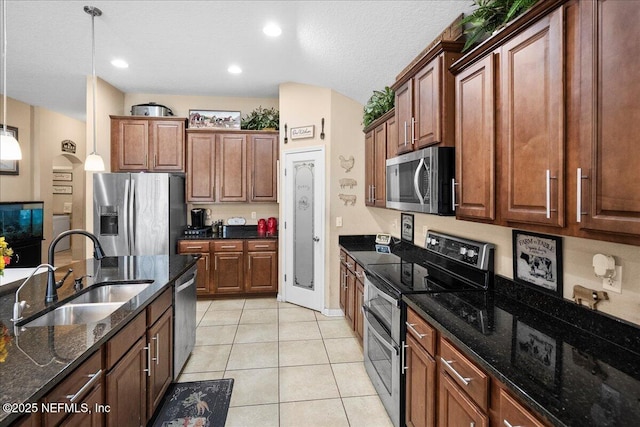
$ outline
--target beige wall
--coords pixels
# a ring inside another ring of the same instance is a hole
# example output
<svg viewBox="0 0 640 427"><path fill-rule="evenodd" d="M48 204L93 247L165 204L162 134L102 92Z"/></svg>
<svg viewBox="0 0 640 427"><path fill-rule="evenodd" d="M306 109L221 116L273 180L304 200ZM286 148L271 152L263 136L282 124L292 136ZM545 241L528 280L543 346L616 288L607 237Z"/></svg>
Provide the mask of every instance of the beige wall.
<svg viewBox="0 0 640 427"><path fill-rule="evenodd" d="M23 156L23 160L19 161L18 165L19 169L19 175L0 175L0 201L13 201L34 200L34 171L31 160L33 143L32 140L32 121L33 111L30 105L8 98L7 101L7 125L18 128L18 138ZM4 114L1 101L0 103L0 117Z"/></svg>

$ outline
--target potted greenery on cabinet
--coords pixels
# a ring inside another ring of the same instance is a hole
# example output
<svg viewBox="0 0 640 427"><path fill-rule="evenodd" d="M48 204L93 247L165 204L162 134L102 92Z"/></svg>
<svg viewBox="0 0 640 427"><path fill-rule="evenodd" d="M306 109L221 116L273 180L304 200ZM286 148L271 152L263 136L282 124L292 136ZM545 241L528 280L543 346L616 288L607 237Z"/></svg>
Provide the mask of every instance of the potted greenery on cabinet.
<svg viewBox="0 0 640 427"><path fill-rule="evenodd" d="M263 108L259 106L244 117L241 121L241 128L248 130L279 130L279 111L274 108Z"/></svg>
<svg viewBox="0 0 640 427"><path fill-rule="evenodd" d="M395 92L388 86L381 91L375 90L373 94L369 99L364 107L363 123L365 128L369 126L375 120L383 115L394 107L395 99Z"/></svg>

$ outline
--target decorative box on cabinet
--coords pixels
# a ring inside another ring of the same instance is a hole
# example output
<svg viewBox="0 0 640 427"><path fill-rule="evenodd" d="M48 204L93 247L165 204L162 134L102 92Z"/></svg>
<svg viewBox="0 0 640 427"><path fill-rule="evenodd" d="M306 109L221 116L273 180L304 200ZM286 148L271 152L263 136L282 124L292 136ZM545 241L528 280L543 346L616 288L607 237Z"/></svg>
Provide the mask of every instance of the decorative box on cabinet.
<svg viewBox="0 0 640 427"><path fill-rule="evenodd" d="M446 146L454 146L454 79L448 68L453 62L459 58L463 43L446 41L441 41L420 58L416 59L411 67L399 77L392 87L396 92L395 106L397 135L397 147L396 154L400 154L435 144Z"/></svg>
<svg viewBox="0 0 640 427"><path fill-rule="evenodd" d="M143 171L166 172L175 172L184 171L185 135L186 118L170 117L155 117L111 116L111 171L116 172L123 171L130 172Z"/></svg>

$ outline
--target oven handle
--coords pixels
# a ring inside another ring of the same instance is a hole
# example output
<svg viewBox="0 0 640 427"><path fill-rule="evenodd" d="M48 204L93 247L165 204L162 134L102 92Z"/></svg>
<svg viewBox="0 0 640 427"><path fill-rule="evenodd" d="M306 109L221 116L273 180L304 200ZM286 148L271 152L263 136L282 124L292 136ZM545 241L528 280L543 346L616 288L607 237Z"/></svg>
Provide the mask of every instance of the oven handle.
<svg viewBox="0 0 640 427"><path fill-rule="evenodd" d="M371 325L371 323L367 316L364 316L364 320L369 327L367 329L372 332L379 342L383 344L386 348L394 352L396 356L399 356L399 351L397 347L391 344L384 339Z"/></svg>
<svg viewBox="0 0 640 427"><path fill-rule="evenodd" d="M378 292L383 299L396 307L400 307L400 303L399 299L394 298L389 295L380 288L375 285L367 276L365 273L365 286L374 287Z"/></svg>

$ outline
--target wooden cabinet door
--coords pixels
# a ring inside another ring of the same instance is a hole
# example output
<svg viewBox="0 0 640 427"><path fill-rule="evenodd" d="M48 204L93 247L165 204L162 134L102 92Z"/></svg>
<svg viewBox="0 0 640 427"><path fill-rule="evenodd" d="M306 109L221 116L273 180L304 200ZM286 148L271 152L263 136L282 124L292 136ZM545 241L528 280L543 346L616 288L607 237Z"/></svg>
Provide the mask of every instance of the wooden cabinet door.
<svg viewBox="0 0 640 427"><path fill-rule="evenodd" d="M273 251L264 251L262 252L247 252L247 265L246 292L277 292L277 254Z"/></svg>
<svg viewBox="0 0 640 427"><path fill-rule="evenodd" d="M248 167L250 171L248 178L248 187L250 202L277 202L277 164L279 153L278 134L269 134L261 135L251 134L248 152Z"/></svg>
<svg viewBox="0 0 640 427"><path fill-rule="evenodd" d="M214 262L214 273L213 286L215 294L221 294L240 293L244 291L244 264L243 260L244 256L244 252L219 252L213 254Z"/></svg>
<svg viewBox="0 0 640 427"><path fill-rule="evenodd" d="M438 414L438 427L464 426L485 427L489 427L489 421L487 415L481 411L445 372L440 372L440 382L438 400L439 401Z"/></svg>
<svg viewBox="0 0 640 427"><path fill-rule="evenodd" d="M392 158L397 156L398 142L398 131L397 120L395 115L390 118L386 121L387 127L387 138L386 155L386 159ZM385 178L386 176L386 169L385 171Z"/></svg>
<svg viewBox="0 0 640 427"><path fill-rule="evenodd" d="M363 336L364 316L362 310L363 303L364 297L364 285L363 280L358 276L356 280L355 301L355 308L354 329L359 338L361 345L363 341Z"/></svg>
<svg viewBox="0 0 640 427"><path fill-rule="evenodd" d="M207 295L211 293L210 286L210 253L202 253L200 258L197 263L197 270L196 291L198 295Z"/></svg>
<svg viewBox="0 0 640 427"><path fill-rule="evenodd" d="M498 413L499 417L499 425L510 426L544 427L544 424L539 420L528 410L513 398L507 394L505 390L501 388L499 394L499 409Z"/></svg>
<svg viewBox="0 0 640 427"><path fill-rule="evenodd" d="M340 307L346 315L346 306L347 284L347 268L345 264L341 262L340 267L340 290L339 303Z"/></svg>
<svg viewBox="0 0 640 427"><path fill-rule="evenodd" d="M370 206L374 206L375 204L374 194L375 178L375 141L374 136L375 130L371 130L365 134L365 205Z"/></svg>
<svg viewBox="0 0 640 427"><path fill-rule="evenodd" d="M382 207L386 207L386 141L389 135L386 122L378 126L374 131L374 157L373 166L374 170L373 191L373 206Z"/></svg>
<svg viewBox="0 0 640 427"><path fill-rule="evenodd" d="M215 181L215 134L211 133L189 133L187 139L187 191L186 198L188 202L216 202Z"/></svg>
<svg viewBox="0 0 640 427"><path fill-rule="evenodd" d="M104 389L100 383L83 399L83 402L91 411L86 413L78 412L72 413L69 417L64 420L64 427L101 427L105 425L104 416L107 409L108 409L104 402ZM102 408L102 410L97 410L97 408Z"/></svg>
<svg viewBox="0 0 640 427"><path fill-rule="evenodd" d="M438 143L442 140L441 131L441 109L440 94L442 86L441 79L441 66L442 56L438 55L414 76L414 100L413 104L414 118L413 128L411 130L417 148L421 148Z"/></svg>
<svg viewBox="0 0 640 427"><path fill-rule="evenodd" d="M413 116L413 80L411 79L395 91L395 113L397 128L397 145L396 154L402 154L413 150L412 137L411 132Z"/></svg>
<svg viewBox="0 0 640 427"><path fill-rule="evenodd" d="M564 144L565 115L564 101L563 8L558 9L503 45L501 49L500 91L501 95L500 111L502 158L502 193L507 198L501 203L503 218L508 221L555 226L564 226Z"/></svg>
<svg viewBox="0 0 640 427"><path fill-rule="evenodd" d="M184 150L185 152L184 139L185 125L184 121L166 121L152 120L150 123L149 132L153 158L152 170L157 171L184 171Z"/></svg>
<svg viewBox="0 0 640 427"><path fill-rule="evenodd" d="M149 169L149 123L145 120L140 120L112 119L111 124L111 168L113 172L124 171L140 171Z"/></svg>
<svg viewBox="0 0 640 427"><path fill-rule="evenodd" d="M140 426L145 425L147 420L146 398L147 392L148 349L144 337L138 340L128 352L106 376L106 400L110 406L110 412L106 415L108 427L131 426Z"/></svg>
<svg viewBox="0 0 640 427"><path fill-rule="evenodd" d="M352 329L354 329L355 311L355 297L356 281L356 277L354 272L348 269L347 272L346 286L347 286L346 292L345 303L345 316L350 325Z"/></svg>
<svg viewBox="0 0 640 427"><path fill-rule="evenodd" d="M247 202L246 186L247 176L246 170L247 138L245 134L216 134L216 150L218 175L218 183L217 188L218 194L217 201L222 202Z"/></svg>
<svg viewBox="0 0 640 427"><path fill-rule="evenodd" d="M585 229L636 235L640 235L640 170L638 163L640 156L640 147L637 136L640 132L640 121L638 117L640 106L638 71L640 64L640 46L637 41L640 33L637 23L640 18L640 9L637 2L592 0L580 2L581 64L582 82L581 87L581 107L580 162L582 190L579 195L580 226ZM570 171L571 176L576 176L576 171Z"/></svg>
<svg viewBox="0 0 640 427"><path fill-rule="evenodd" d="M149 380L147 396L147 417L150 419L161 402L165 392L171 383L173 375L173 317L172 310L168 309L147 331L147 341L150 345L151 357L151 374L148 378Z"/></svg>
<svg viewBox="0 0 640 427"><path fill-rule="evenodd" d="M406 405L405 422L408 427L435 427L436 393L436 363L432 356L411 336L407 334L405 353L405 361L407 369L406 376Z"/></svg>
<svg viewBox="0 0 640 427"><path fill-rule="evenodd" d="M494 55L490 54L456 76L455 84L456 88L456 126L455 130L457 195L456 200L456 216L459 218L489 220L495 220L495 176L496 170L494 102L495 85L494 78Z"/></svg>

